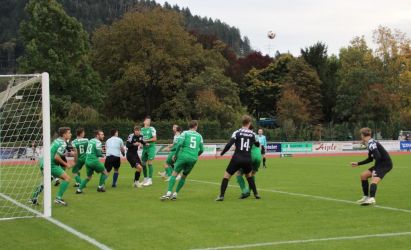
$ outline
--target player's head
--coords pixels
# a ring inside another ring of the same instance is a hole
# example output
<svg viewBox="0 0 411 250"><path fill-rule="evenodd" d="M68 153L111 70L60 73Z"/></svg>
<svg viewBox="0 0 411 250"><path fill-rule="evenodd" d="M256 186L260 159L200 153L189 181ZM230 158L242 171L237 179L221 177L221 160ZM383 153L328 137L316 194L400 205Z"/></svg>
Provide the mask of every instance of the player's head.
<svg viewBox="0 0 411 250"><path fill-rule="evenodd" d="M82 138L86 137L85 136L85 132L84 128L78 128L76 131L76 133L77 137Z"/></svg>
<svg viewBox="0 0 411 250"><path fill-rule="evenodd" d="M176 132L177 133L181 134L182 130L182 127L178 126L177 125Z"/></svg>
<svg viewBox="0 0 411 250"><path fill-rule="evenodd" d="M180 127L176 124L174 124L172 129L173 129L174 134L176 132L178 127Z"/></svg>
<svg viewBox="0 0 411 250"><path fill-rule="evenodd" d="M245 114L242 118L242 126L246 128L249 128L251 124L252 120L252 118L250 116L246 115Z"/></svg>
<svg viewBox="0 0 411 250"><path fill-rule="evenodd" d="M102 130L98 129L95 131L95 137L101 141L104 140L104 132Z"/></svg>
<svg viewBox="0 0 411 250"><path fill-rule="evenodd" d="M258 135L262 135L263 133L263 129L259 128L261 129L258 129Z"/></svg>
<svg viewBox="0 0 411 250"><path fill-rule="evenodd" d="M149 116L147 116L145 117L143 122L144 126L149 127L151 124L151 117Z"/></svg>
<svg viewBox="0 0 411 250"><path fill-rule="evenodd" d="M119 133L118 129L111 129L110 133L112 137L113 136L117 136L117 138Z"/></svg>
<svg viewBox="0 0 411 250"><path fill-rule="evenodd" d="M141 130L140 126L137 126L137 124L134 128L134 135L140 135L140 130Z"/></svg>
<svg viewBox="0 0 411 250"><path fill-rule="evenodd" d="M361 127L360 132L361 138L363 142L367 142L371 137L372 135L372 130L370 128L366 127L362 128Z"/></svg>
<svg viewBox="0 0 411 250"><path fill-rule="evenodd" d="M65 141L70 140L72 135L71 133L71 129L68 127L61 127L58 129L58 133L59 137L63 138Z"/></svg>
<svg viewBox="0 0 411 250"><path fill-rule="evenodd" d="M250 131L251 130L255 129L254 128L252 124L249 126Z"/></svg>
<svg viewBox="0 0 411 250"><path fill-rule="evenodd" d="M198 121L197 120L194 120L190 121L188 125L191 130L197 130L198 126Z"/></svg>

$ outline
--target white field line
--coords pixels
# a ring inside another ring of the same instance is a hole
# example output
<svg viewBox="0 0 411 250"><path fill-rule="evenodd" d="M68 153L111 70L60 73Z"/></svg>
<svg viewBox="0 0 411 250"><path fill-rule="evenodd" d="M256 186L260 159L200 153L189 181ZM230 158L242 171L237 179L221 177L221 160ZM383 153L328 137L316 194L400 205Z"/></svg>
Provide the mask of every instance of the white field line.
<svg viewBox="0 0 411 250"><path fill-rule="evenodd" d="M347 200L333 198L321 196L299 193L289 192L271 189L258 188L259 191L269 192L273 193L277 193L287 195L302 197L320 200L323 200L336 202L343 203L359 205L356 202ZM374 205L373 207L381 209L396 211L400 212L411 213L411 210L398 208L383 206L378 205ZM192 182L202 183L207 184L216 185L220 185L220 183L205 181L200 180L186 179ZM228 185L231 187L237 187L234 185Z"/></svg>
<svg viewBox="0 0 411 250"><path fill-rule="evenodd" d="M374 234L367 235L347 236L324 238L309 239L301 240L279 241L260 243L247 244L241 245L226 246L216 247L204 248L192 249L195 250L213 250L234 249L240 249L256 247L274 246L278 245L293 244L300 244L318 242L334 241L347 240L354 240L372 238L396 237L401 236L410 236L411 232L398 232L396 233Z"/></svg>
<svg viewBox="0 0 411 250"><path fill-rule="evenodd" d="M100 249L105 250L111 250L111 248L99 242L95 239L90 237L90 236L84 234L69 226L51 217L45 217L39 212L21 203L6 195L2 193L0 193L0 197L1 197L18 206L25 209L34 214L45 219L50 222L59 227L71 233L79 238L84 240Z"/></svg>
<svg viewBox="0 0 411 250"><path fill-rule="evenodd" d="M20 219L35 218L40 216L20 216L20 217L4 218L0 218L0 221L12 220L16 219Z"/></svg>

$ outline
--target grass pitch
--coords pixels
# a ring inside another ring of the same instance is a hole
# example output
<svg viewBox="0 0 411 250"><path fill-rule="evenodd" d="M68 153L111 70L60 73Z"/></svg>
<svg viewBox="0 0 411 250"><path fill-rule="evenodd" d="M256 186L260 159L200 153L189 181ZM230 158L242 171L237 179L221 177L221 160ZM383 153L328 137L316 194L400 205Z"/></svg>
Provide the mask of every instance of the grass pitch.
<svg viewBox="0 0 411 250"><path fill-rule="evenodd" d="M258 201L251 197L246 200L238 200L240 191L234 177L230 182L225 201L220 203L214 201L219 192L219 185L228 160L200 160L187 180L176 201L161 202L158 198L166 192L167 183L156 177L153 186L141 189L132 188L133 173L128 164L122 165L117 189L111 188L111 175L107 181L107 193L96 193L98 177L94 177L82 195L76 195L74 186L69 188L64 198L69 203L69 207L53 206L53 217L83 233L115 249L188 249L231 246L235 249L243 245L249 245L249 249L359 249L410 249L411 241L411 233L386 237L376 236L372 238L340 238L393 233L411 232L411 195L409 188L411 177L411 155L393 156L394 168L377 188L377 207L363 207L350 202L359 199L362 195L359 177L360 172L372 165L352 169L348 163L364 158L358 156L303 158L281 158L267 159L267 169L260 168L256 180L262 199ZM2 249L91 249L95 247L43 219L35 218L0 221L0 245ZM162 169L163 161L155 161L155 174ZM82 177L86 174L83 168ZM53 186L53 194L57 190Z"/></svg>

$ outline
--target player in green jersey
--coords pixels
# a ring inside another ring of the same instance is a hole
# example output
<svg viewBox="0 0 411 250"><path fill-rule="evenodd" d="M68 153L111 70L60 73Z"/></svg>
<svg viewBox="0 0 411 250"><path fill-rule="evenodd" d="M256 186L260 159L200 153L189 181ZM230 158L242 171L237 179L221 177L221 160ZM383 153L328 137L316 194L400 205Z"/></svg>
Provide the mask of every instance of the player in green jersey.
<svg viewBox="0 0 411 250"><path fill-rule="evenodd" d="M168 185L168 190L166 194L161 197L161 200L177 200L177 195L183 186L187 177L190 173L194 167L197 161L199 156L203 153L204 149L202 136L197 132L198 125L197 121L194 120L189 123L189 130L183 132L180 136L178 141L174 159L176 159L173 172ZM174 193L173 191L177 175L181 172L183 173L181 178Z"/></svg>
<svg viewBox="0 0 411 250"><path fill-rule="evenodd" d="M261 164L263 157L260 147L259 142L256 144L252 145L251 150L252 170L251 174L255 183L255 176ZM237 171L237 181L239 185L242 192L240 199L244 199L250 196L250 188L245 186L245 182L243 176L244 173L240 170L241 171ZM252 126L250 126L250 130L252 130Z"/></svg>
<svg viewBox="0 0 411 250"><path fill-rule="evenodd" d="M151 119L148 115L144 120L144 126L141 130L141 134L143 135L143 139L145 143L143 147L142 155L143 171L144 177L143 186L148 186L152 185L152 179L154 170L152 164L155 157L156 151L156 144L157 138L156 131L154 127L151 127ZM147 174L147 166L148 168L148 177Z"/></svg>
<svg viewBox="0 0 411 250"><path fill-rule="evenodd" d="M174 135L173 143L167 146L164 150L164 151L168 151L171 153L169 153L165 163L164 165L165 171L164 173L159 172L160 176L164 177L162 178L167 178L167 180L168 182L170 177L171 177L174 166L174 157L177 146L178 140L182 131L182 129L181 127L177 125L173 125L173 129Z"/></svg>
<svg viewBox="0 0 411 250"><path fill-rule="evenodd" d="M71 143L75 153L74 156L75 164L72 170L73 176L74 177L76 182L74 186L78 188L81 182L80 171L84 165L85 164L86 156L86 151L89 140L85 137L85 132L83 128L78 128L76 131L77 138L72 141L72 143Z"/></svg>
<svg viewBox="0 0 411 250"><path fill-rule="evenodd" d="M76 192L77 194L81 194L83 190L92 177L94 172L101 173L99 184L97 191L100 192L105 192L104 184L108 176L108 173L104 166L100 161L99 158L103 156L102 151L102 142L104 139L104 132L101 130L96 130L95 134L95 138L94 138L89 141L86 153L86 159L85 163L87 172L87 178L83 179L79 187Z"/></svg>
<svg viewBox="0 0 411 250"><path fill-rule="evenodd" d="M66 207L67 203L63 199L63 195L69 185L70 177L64 170L63 167L67 169L72 166L62 159L64 155L67 146L66 141L71 139L71 132L70 128L66 127L61 127L58 131L59 136L51 145L51 176L55 178L59 178L63 180L60 185L56 198L54 201L56 204L65 205ZM43 190L43 185L39 185L34 192L30 201L33 204L37 204L38 196ZM43 159L40 159L39 165L42 172L43 172Z"/></svg>

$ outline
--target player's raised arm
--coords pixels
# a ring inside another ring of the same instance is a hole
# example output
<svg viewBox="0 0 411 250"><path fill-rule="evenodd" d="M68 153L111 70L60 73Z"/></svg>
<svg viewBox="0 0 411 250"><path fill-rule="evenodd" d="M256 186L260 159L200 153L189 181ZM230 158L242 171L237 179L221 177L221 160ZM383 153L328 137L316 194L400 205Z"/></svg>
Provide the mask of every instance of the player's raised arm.
<svg viewBox="0 0 411 250"><path fill-rule="evenodd" d="M226 145L220 154L222 157L232 146L233 145L234 145L236 141L236 132L238 131L234 132L230 140Z"/></svg>
<svg viewBox="0 0 411 250"><path fill-rule="evenodd" d="M371 152L368 153L368 158L364 160L357 163L358 166L370 163L371 162L374 160L373 155L372 156Z"/></svg>

